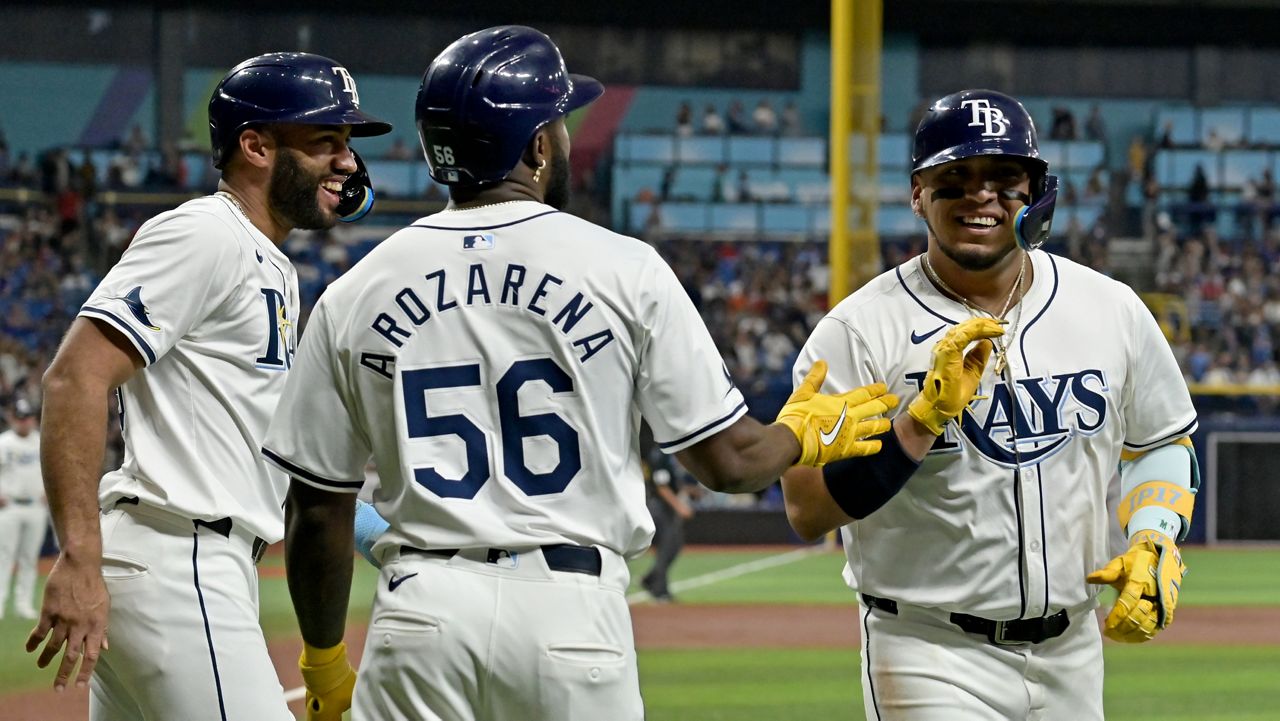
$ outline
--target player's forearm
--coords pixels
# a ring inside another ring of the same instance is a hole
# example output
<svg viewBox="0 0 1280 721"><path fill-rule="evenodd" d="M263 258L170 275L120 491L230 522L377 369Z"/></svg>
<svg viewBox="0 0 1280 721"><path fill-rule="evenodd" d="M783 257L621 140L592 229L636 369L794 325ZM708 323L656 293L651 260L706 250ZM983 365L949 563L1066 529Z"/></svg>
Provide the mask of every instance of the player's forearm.
<svg viewBox="0 0 1280 721"><path fill-rule="evenodd" d="M70 561L100 564L101 554L98 491L106 440L109 390L94 381L59 372L56 365L44 377L41 464L45 491L62 557Z"/></svg>
<svg viewBox="0 0 1280 721"><path fill-rule="evenodd" d="M797 466L786 471L782 478L785 510L790 524L799 536L806 541L815 541L827 533L854 520L838 506L828 491L821 470L813 468Z"/></svg>
<svg viewBox="0 0 1280 721"><path fill-rule="evenodd" d="M728 428L677 454L682 464L706 486L717 491L733 493L754 492L767 487L776 481L799 457L800 446L791 430L778 423L765 425L745 415Z"/></svg>
<svg viewBox="0 0 1280 721"><path fill-rule="evenodd" d="M321 491L295 480L291 484L286 505L285 557L288 586L303 639L316 648L329 648L342 641L349 600L354 551L353 531L355 496Z"/></svg>
<svg viewBox="0 0 1280 721"><path fill-rule="evenodd" d="M893 429L906 455L918 462L922 461L938 438L926 427L907 413L900 413L893 421Z"/></svg>

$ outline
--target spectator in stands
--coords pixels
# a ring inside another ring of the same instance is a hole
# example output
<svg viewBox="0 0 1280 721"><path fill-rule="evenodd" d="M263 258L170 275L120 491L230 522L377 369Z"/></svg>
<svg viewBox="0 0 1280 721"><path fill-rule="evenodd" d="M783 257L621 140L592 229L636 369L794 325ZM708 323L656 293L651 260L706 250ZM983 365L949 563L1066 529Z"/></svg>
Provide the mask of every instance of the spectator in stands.
<svg viewBox="0 0 1280 721"><path fill-rule="evenodd" d="M1275 183L1271 168L1265 168L1262 172L1261 176L1255 187L1256 203L1262 225L1263 235L1269 235L1272 225L1272 220L1275 208Z"/></svg>
<svg viewBox="0 0 1280 721"><path fill-rule="evenodd" d="M773 135L777 133L778 129L778 119L777 114L771 103L766 99L761 99L757 104L752 115L754 129L757 134L764 135Z"/></svg>
<svg viewBox="0 0 1280 721"><path fill-rule="evenodd" d="M1085 136L1087 140L1099 142L1103 144L1105 152L1107 137L1105 122L1102 116L1099 103L1094 103L1091 107L1089 116L1086 121L1085 128Z"/></svg>
<svg viewBox="0 0 1280 721"><path fill-rule="evenodd" d="M693 112L690 105L687 101L681 103L677 111L676 117L675 128L676 134L680 137L688 137L692 136L694 131L693 120Z"/></svg>
<svg viewBox="0 0 1280 721"><path fill-rule="evenodd" d="M1158 146L1162 149L1170 149L1176 146L1173 137L1174 131L1173 120L1166 120L1162 128Z"/></svg>
<svg viewBox="0 0 1280 721"><path fill-rule="evenodd" d="M402 137L396 137L393 141L391 145L384 154L383 159L395 161L403 161L414 160L416 155L414 151L407 145Z"/></svg>
<svg viewBox="0 0 1280 721"><path fill-rule="evenodd" d="M150 148L150 142L140 124L134 124L129 133L120 143L120 149L128 154L139 154Z"/></svg>
<svg viewBox="0 0 1280 721"><path fill-rule="evenodd" d="M1193 178L1188 190L1188 201L1195 204L1208 204L1210 196L1210 189L1206 174L1202 164L1198 163L1197 164L1193 174Z"/></svg>
<svg viewBox="0 0 1280 721"><path fill-rule="evenodd" d="M1106 178L1107 168L1103 165L1099 165L1092 170L1086 182L1082 196L1082 200L1086 203L1091 203L1102 202L1106 200L1107 187Z"/></svg>
<svg viewBox="0 0 1280 721"><path fill-rule="evenodd" d="M1213 152L1221 152L1226 146L1225 140L1219 135L1216 127L1210 128L1204 143L1204 147Z"/></svg>
<svg viewBox="0 0 1280 721"><path fill-rule="evenodd" d="M1147 162L1149 151L1146 143L1141 135L1132 135L1127 153L1128 157L1128 181L1137 183L1140 190L1147 177Z"/></svg>
<svg viewBox="0 0 1280 721"><path fill-rule="evenodd" d="M677 168L674 164L665 168L660 184L658 197L660 201L666 201L671 199L671 193L677 172Z"/></svg>
<svg viewBox="0 0 1280 721"><path fill-rule="evenodd" d="M785 104L781 116L781 134L785 136L792 137L799 136L803 134L800 115L794 100L788 100Z"/></svg>
<svg viewBox="0 0 1280 721"><path fill-rule="evenodd" d="M1052 119L1049 139L1067 141L1076 140L1078 136L1074 115L1068 107L1058 106L1052 109Z"/></svg>
<svg viewBox="0 0 1280 721"><path fill-rule="evenodd" d="M61 148L56 148L43 154L40 168L41 186L46 194L55 196L71 186L75 171L71 163L66 150Z"/></svg>
<svg viewBox="0 0 1280 721"><path fill-rule="evenodd" d="M739 100L733 100L730 105L727 115L727 130L729 134L745 134L750 132L750 127L747 122L742 104Z"/></svg>
<svg viewBox="0 0 1280 721"><path fill-rule="evenodd" d="M737 188L737 202L743 203L755 200L751 187L750 179L746 169L740 169L738 177Z"/></svg>
<svg viewBox="0 0 1280 721"><path fill-rule="evenodd" d="M708 103L705 108L702 120L702 133L710 135L722 135L725 131L725 122L713 104Z"/></svg>
<svg viewBox="0 0 1280 721"><path fill-rule="evenodd" d="M33 187L37 185L38 175L36 168L28 152L22 151L18 155L16 160L9 172L9 182L17 186L24 187Z"/></svg>
<svg viewBox="0 0 1280 721"><path fill-rule="evenodd" d="M722 163L717 166L715 175L713 179L710 197L711 202L724 202L727 196L726 189L728 166Z"/></svg>

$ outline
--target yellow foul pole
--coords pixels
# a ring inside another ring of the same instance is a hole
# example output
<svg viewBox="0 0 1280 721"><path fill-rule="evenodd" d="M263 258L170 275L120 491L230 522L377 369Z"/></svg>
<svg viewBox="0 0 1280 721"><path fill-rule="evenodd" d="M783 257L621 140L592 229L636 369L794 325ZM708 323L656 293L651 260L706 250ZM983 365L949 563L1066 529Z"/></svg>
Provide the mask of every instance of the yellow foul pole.
<svg viewBox="0 0 1280 721"><path fill-rule="evenodd" d="M830 282L829 303L833 305L873 277L879 270L880 261L876 219L878 200L878 167L876 153L880 124L880 59L882 48L882 0L831 0L831 97L829 163L831 182L831 235L829 245Z"/></svg>

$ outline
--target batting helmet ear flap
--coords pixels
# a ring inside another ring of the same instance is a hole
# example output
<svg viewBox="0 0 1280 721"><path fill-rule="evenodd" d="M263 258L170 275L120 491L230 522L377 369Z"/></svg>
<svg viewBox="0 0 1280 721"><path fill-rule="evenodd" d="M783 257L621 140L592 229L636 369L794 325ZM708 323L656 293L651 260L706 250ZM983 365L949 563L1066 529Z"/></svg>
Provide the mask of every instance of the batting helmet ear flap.
<svg viewBox="0 0 1280 721"><path fill-rule="evenodd" d="M375 200L375 194L365 165L359 155L352 148L351 152L357 166L357 170L345 179L339 195L340 199L336 211L339 220L348 223L357 221L366 215L371 209Z"/></svg>
<svg viewBox="0 0 1280 721"><path fill-rule="evenodd" d="M1058 180L1056 175L1046 174L1035 184L1041 188L1031 204L1019 209L1014 221L1015 237L1019 246L1028 251L1037 249L1047 240L1051 232L1051 224L1057 196Z"/></svg>

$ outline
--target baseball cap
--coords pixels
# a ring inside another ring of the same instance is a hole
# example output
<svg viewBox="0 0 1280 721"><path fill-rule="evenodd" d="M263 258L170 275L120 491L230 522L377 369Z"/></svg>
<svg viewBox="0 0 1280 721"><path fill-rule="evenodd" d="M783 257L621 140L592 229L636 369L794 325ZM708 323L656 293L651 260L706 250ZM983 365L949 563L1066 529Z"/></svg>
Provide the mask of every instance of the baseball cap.
<svg viewBox="0 0 1280 721"><path fill-rule="evenodd" d="M14 415L18 418L23 418L32 417L36 415L35 409L28 400L19 398L14 404Z"/></svg>

